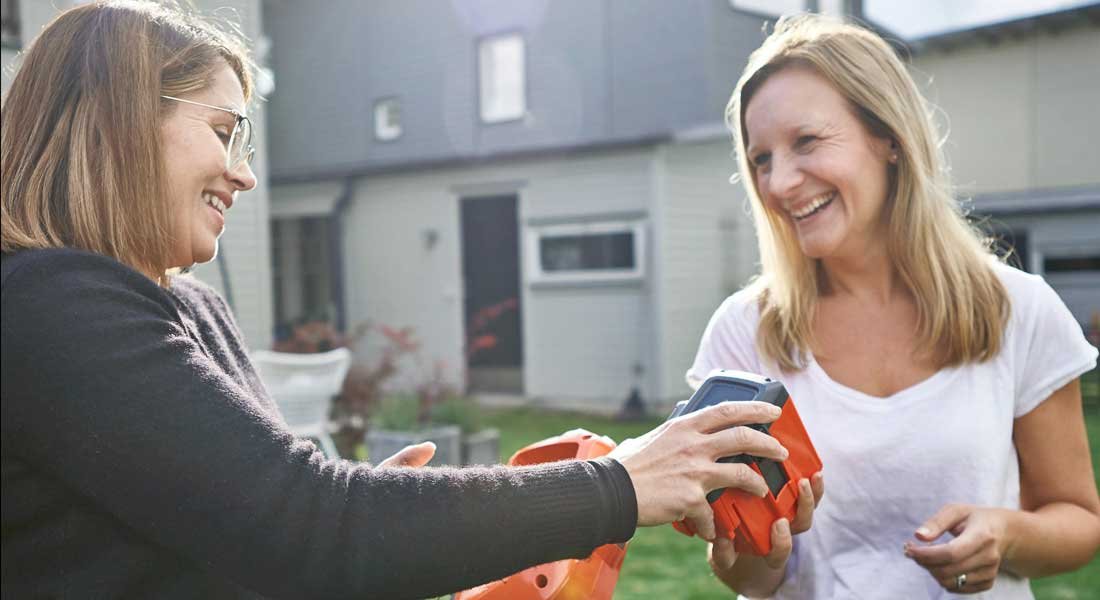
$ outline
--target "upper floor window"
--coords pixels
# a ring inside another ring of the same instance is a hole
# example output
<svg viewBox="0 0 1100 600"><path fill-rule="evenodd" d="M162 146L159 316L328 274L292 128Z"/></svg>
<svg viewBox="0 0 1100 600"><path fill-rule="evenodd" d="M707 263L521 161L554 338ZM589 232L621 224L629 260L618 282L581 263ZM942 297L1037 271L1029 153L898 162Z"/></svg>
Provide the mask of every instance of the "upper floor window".
<svg viewBox="0 0 1100 600"><path fill-rule="evenodd" d="M478 54L480 113L481 120L486 123L493 123L521 119L526 111L525 47L523 38L518 34L506 34L482 39L479 43Z"/></svg>
<svg viewBox="0 0 1100 600"><path fill-rule="evenodd" d="M19 0L0 0L0 46L6 47L19 48L21 44L21 23L19 11Z"/></svg>
<svg viewBox="0 0 1100 600"><path fill-rule="evenodd" d="M402 132L400 104L396 98L387 98L376 101L374 105L374 128L376 140L384 141L388 141L396 139L401 136Z"/></svg>
<svg viewBox="0 0 1100 600"><path fill-rule="evenodd" d="M742 10L762 15L777 17L785 14L801 12L807 10L807 0L729 0L730 5L735 9ZM830 1L825 4L835 4Z"/></svg>

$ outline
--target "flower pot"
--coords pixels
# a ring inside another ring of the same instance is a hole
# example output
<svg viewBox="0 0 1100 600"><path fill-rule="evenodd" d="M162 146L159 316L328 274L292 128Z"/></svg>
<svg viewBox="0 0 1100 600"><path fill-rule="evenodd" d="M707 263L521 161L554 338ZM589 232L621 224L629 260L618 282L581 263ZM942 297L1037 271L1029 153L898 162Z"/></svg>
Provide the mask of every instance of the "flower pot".
<svg viewBox="0 0 1100 600"><path fill-rule="evenodd" d="M465 436L462 441L462 464L467 465L491 465L500 464L500 431L495 428L487 428Z"/></svg>
<svg viewBox="0 0 1100 600"><path fill-rule="evenodd" d="M414 431L371 429L366 433L365 439L369 460L375 465L406 447L426 441L433 441L436 445L436 453L428 465L437 466L447 465L456 466L462 464L461 431L458 426L447 425L431 427Z"/></svg>

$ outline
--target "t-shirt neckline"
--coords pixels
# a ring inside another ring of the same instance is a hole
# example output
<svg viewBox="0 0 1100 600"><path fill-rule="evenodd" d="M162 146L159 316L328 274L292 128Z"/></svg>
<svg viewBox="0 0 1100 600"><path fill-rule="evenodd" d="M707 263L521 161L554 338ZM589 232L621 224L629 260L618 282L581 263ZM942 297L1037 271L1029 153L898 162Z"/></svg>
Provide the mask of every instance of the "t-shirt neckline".
<svg viewBox="0 0 1100 600"><path fill-rule="evenodd" d="M879 406L885 409L894 409L903 404L907 404L928 396L946 384L959 370L955 368L941 368L927 378L885 397L875 396L850 387L836 381L821 367L813 353L808 353L808 360L807 371L820 383L835 392L843 396L859 402L873 406Z"/></svg>

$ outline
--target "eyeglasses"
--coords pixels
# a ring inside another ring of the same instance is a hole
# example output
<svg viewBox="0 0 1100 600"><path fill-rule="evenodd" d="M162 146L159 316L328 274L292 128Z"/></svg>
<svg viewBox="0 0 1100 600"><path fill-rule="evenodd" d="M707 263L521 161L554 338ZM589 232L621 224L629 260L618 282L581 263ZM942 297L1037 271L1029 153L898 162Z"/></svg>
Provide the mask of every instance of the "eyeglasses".
<svg viewBox="0 0 1100 600"><path fill-rule="evenodd" d="M236 121L226 146L226 171L232 170L242 163L251 164L255 154L255 150L251 143L252 139L252 124L248 117L235 110L165 95L161 95L162 98L184 103L227 112L235 116Z"/></svg>

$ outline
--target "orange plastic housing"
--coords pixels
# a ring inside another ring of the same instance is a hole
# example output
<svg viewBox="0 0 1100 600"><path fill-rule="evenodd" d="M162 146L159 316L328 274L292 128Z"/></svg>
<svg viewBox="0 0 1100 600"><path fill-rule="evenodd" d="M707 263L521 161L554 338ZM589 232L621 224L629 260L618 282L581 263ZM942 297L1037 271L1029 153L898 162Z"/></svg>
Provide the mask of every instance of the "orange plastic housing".
<svg viewBox="0 0 1100 600"><path fill-rule="evenodd" d="M789 458L778 465L788 479L776 493L770 490L766 496L761 498L740 490L727 489L710 502L714 512L717 534L734 540L738 552L765 556L771 549L771 525L780 518L794 519L797 511L798 483L802 478L809 478L822 469L822 463L805 429L792 399L781 384L756 375L733 371L717 371L711 375L695 394L707 394L708 384L725 380L756 387L758 391L755 399L781 406L781 416L765 429L789 451ZM682 410L679 406L673 417L711 405L696 400L695 395ZM674 523L676 529L688 535L694 535L696 531L685 521ZM740 459L737 462L747 462L754 471L763 474L757 462Z"/></svg>
<svg viewBox="0 0 1100 600"><path fill-rule="evenodd" d="M569 559L531 567L505 578L454 595L454 600L575 600L586 599L607 600L612 597L626 552L626 544L608 544L598 548L586 559ZM617 444L610 439L579 428L561 435L525 447L512 456L508 465L519 466L573 459L590 459L608 454Z"/></svg>

